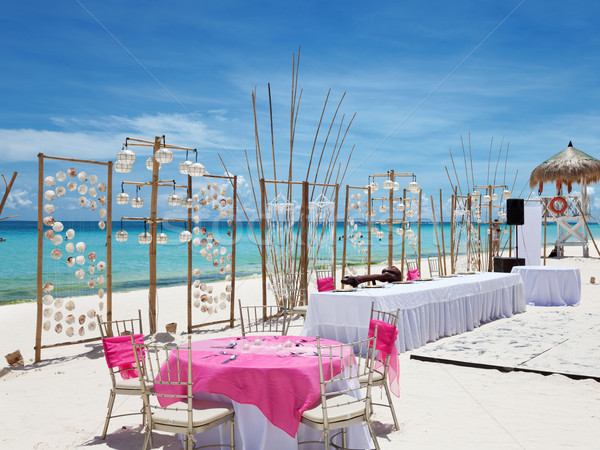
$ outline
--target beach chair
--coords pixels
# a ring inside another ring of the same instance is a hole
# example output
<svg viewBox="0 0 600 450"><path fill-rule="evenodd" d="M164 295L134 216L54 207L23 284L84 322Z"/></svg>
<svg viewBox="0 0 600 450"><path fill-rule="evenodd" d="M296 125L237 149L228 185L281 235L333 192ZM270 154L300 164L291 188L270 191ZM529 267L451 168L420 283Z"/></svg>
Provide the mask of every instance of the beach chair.
<svg viewBox="0 0 600 450"><path fill-rule="evenodd" d="M288 313L286 309L271 305L267 306L263 305L253 306L243 306L241 300L238 300L242 333L242 336L253 335L271 335L278 334L285 335L287 330L288 320Z"/></svg>
<svg viewBox="0 0 600 450"><path fill-rule="evenodd" d="M394 356L390 350L397 352L395 341L397 336L397 327L400 314L400 309L393 313L376 310L372 303L370 320L369 337L372 333L377 323L372 321L379 321L394 327L386 334L383 326L379 327L379 335L377 351L375 357L375 363L372 381L372 387L380 386L385 389L387 400L387 404L379 403L371 403L371 405L376 405L388 407L391 411L396 431L399 430L399 424L392 401L388 376L390 368L390 362L392 358L397 365L397 353ZM363 375L360 380L361 386L366 388L367 382L367 378ZM396 377L400 374L395 373Z"/></svg>
<svg viewBox="0 0 600 450"><path fill-rule="evenodd" d="M430 274L431 277L438 276L440 276L440 267L438 258L434 257L428 257L428 262Z"/></svg>
<svg viewBox="0 0 600 450"><path fill-rule="evenodd" d="M416 260L411 260L407 259L406 261L407 269L406 280L417 279L419 279L421 276L418 269L418 264Z"/></svg>
<svg viewBox="0 0 600 450"><path fill-rule="evenodd" d="M142 407L140 412L112 415L116 395L143 396L135 367L136 363L129 336L134 335L138 341L143 342L143 333L141 311L138 309L138 318L112 321L103 321L102 316L98 315L97 319L102 340L105 357L109 371L111 382L107 414L101 439L105 439L111 418L137 414L142 414L144 422L144 411Z"/></svg>
<svg viewBox="0 0 600 450"><path fill-rule="evenodd" d="M152 430L180 434L184 436L184 449L189 450L194 449L194 434L200 434L230 421L230 445L215 444L210 447L224 447L235 448L234 417L234 410L231 404L194 399L192 365L186 362L192 360L191 337L189 334L185 347L133 343L135 357L139 375L138 383L143 393L143 400L147 418L146 423L146 433L143 450L152 445ZM142 355L146 356L144 361Z"/></svg>
<svg viewBox="0 0 600 450"><path fill-rule="evenodd" d="M301 418L302 423L312 428L323 432L325 449L329 449L330 445L336 448L347 448L346 431L347 427L357 424L365 423L369 430L375 449L380 449L371 422L371 388L374 360L374 352L368 352L368 347L376 345L377 335L376 329L374 336L361 341L329 346L323 345L317 336L317 349L321 398L320 404L304 412ZM360 392L359 380L363 377L366 381L366 392ZM297 444L317 443L321 441L304 441ZM334 368L342 369L339 375L335 373ZM341 442L334 442L341 434ZM340 430L332 436L331 431ZM370 360L365 362L365 357Z"/></svg>

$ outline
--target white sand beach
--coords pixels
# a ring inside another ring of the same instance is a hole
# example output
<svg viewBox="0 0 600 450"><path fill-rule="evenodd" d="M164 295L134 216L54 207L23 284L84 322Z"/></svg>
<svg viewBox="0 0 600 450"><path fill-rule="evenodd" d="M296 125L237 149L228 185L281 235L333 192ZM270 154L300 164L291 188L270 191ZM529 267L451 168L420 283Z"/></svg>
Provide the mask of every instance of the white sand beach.
<svg viewBox="0 0 600 450"><path fill-rule="evenodd" d="M375 407L374 423L381 449L590 449L597 448L600 441L600 383L592 379L574 379L561 375L542 375L535 373L509 372L419 361L410 358L412 353L425 352L446 357L484 355L486 362L500 361L506 350L505 336L509 335L523 346L550 342L554 350L531 367L546 371L577 373L578 367L597 378L600 374L600 284L590 284L591 275L600 281L600 258L575 256L574 249L567 258L547 260L549 265L575 266L581 270L582 300L577 307L527 307L526 313L484 325L472 332L443 339L402 355L400 359L400 398L393 398L402 429L394 432L391 416L386 408ZM28 303L0 307L0 349L3 355L19 349L24 356L25 367L4 367L0 373L1 422L0 449L62 449L71 448L122 449L141 448L144 436L139 415L112 419L106 441L99 439L105 418L110 382L100 342L47 349L42 352L42 362L33 364L34 352L36 304ZM159 289L158 342L180 341L185 324L185 286ZM147 332L147 290L113 295L113 318L133 318L141 308ZM247 302L260 302L260 278L237 280L237 297ZM238 321L233 329L219 325L200 329L194 332L194 339L241 335ZM139 410L141 402L138 398L117 398L115 414ZM174 438L155 434L154 448L181 448ZM174 336L164 332L166 323L178 322L178 334ZM380 391L373 391L376 399Z"/></svg>

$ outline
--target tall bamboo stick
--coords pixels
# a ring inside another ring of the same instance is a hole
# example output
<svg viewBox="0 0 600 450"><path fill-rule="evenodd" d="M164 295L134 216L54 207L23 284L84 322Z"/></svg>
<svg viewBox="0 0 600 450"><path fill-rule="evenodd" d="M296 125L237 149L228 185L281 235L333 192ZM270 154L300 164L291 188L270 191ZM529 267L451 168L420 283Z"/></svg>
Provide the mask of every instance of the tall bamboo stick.
<svg viewBox="0 0 600 450"><path fill-rule="evenodd" d="M41 358L41 341L43 310L42 294L43 276L42 272L43 266L43 209L44 169L44 157L43 153L38 153L38 201L37 246L37 267L36 290L37 304L36 329L35 362L39 362Z"/></svg>
<svg viewBox="0 0 600 450"><path fill-rule="evenodd" d="M441 234L442 241L443 259L443 274L447 276L447 270L446 255L445 251L444 230L443 211L442 190L441 188L440 190L440 212ZM440 268L441 270L441 265Z"/></svg>
<svg viewBox="0 0 600 450"><path fill-rule="evenodd" d="M438 265L440 269L440 276L442 273L443 267L441 259L441 254L439 242L439 238L437 229L437 225L435 215L435 209L434 205L433 196L430 196L432 211L432 215L433 221L436 240L438 255Z"/></svg>

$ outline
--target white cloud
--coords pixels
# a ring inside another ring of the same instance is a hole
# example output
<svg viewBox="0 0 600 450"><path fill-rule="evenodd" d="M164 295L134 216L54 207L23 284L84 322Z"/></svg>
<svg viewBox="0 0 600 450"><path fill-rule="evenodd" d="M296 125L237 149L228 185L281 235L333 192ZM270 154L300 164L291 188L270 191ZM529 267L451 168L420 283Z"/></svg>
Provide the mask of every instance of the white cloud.
<svg viewBox="0 0 600 450"><path fill-rule="evenodd" d="M36 196L32 194L25 190L18 189L11 192L8 197L4 208L11 209L27 208L32 206L34 202L30 199Z"/></svg>

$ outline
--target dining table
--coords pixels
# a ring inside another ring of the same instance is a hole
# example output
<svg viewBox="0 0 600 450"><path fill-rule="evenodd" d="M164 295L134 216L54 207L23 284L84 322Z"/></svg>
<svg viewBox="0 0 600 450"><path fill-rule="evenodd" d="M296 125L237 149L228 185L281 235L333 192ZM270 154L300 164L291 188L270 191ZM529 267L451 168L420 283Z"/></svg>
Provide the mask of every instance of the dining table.
<svg viewBox="0 0 600 450"><path fill-rule="evenodd" d="M321 404L317 342L315 337L269 335L263 336L231 337L203 340L192 342L191 361L187 359L187 351L179 353L180 365L192 363L192 387L195 398L232 404L235 411L235 436L237 449L257 450L264 449L298 449L298 441L321 440L324 434L301 423L302 412ZM372 441L368 432L368 427L357 424L347 430L348 442L351 448L372 448ZM225 424L196 436L197 446L216 443L229 444L229 433L224 432ZM344 370L338 358L333 369L334 376ZM352 354L343 354L343 366L351 366L350 361ZM324 374L330 373L329 359L323 358ZM322 448L322 444L306 444L299 448L304 449ZM335 345L339 342L321 338L321 345ZM162 397L161 406L166 406L176 400ZM339 381L347 388L358 388L347 381ZM174 353L170 357L171 364L177 360ZM185 368L180 368L181 373L186 373ZM167 389L183 389L171 386Z"/></svg>
<svg viewBox="0 0 600 450"><path fill-rule="evenodd" d="M303 336L319 336L343 342L351 342L367 338L371 305L377 310L395 314L399 309L397 348L400 353L418 348L437 339L470 331L484 323L526 311L524 288L521 278L515 274L487 272L468 272L444 277L380 284L375 287L366 286L356 289L341 289L336 291L312 293L309 298L305 321L301 332Z"/></svg>
<svg viewBox="0 0 600 450"><path fill-rule="evenodd" d="M539 306L573 306L579 304L581 297L581 279L579 269L575 267L563 266L541 266L516 266L512 268L512 272L520 275L523 281L524 285L526 301L528 305Z"/></svg>

